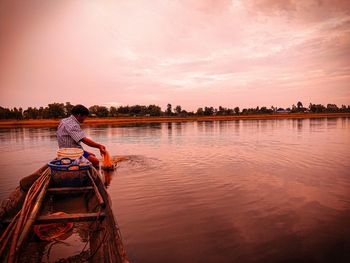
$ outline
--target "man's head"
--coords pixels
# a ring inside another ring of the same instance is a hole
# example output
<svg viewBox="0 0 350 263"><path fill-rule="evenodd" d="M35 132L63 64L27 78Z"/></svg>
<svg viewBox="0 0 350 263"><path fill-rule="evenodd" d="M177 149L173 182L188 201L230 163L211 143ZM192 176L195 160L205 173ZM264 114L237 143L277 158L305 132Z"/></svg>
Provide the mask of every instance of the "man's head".
<svg viewBox="0 0 350 263"><path fill-rule="evenodd" d="M76 105L72 108L71 113L80 123L83 123L85 119L86 119L89 114L89 110L84 106L79 104L77 105Z"/></svg>

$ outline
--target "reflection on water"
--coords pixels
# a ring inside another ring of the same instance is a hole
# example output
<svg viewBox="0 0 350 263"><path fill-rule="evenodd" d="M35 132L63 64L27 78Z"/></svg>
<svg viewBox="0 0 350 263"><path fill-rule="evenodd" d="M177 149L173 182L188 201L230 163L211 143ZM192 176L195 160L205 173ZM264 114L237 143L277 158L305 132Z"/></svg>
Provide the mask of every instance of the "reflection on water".
<svg viewBox="0 0 350 263"><path fill-rule="evenodd" d="M259 120L151 124L120 126L97 126L84 128L89 136L106 145L111 155L128 156L128 160L120 162L116 171L103 174L113 203L113 208L122 231L127 251L132 262L350 262L350 118L333 118L329 119ZM0 129L1 154L0 160L1 170L0 199L4 199L17 184L18 180L54 157L56 148L55 129L49 128Z"/></svg>

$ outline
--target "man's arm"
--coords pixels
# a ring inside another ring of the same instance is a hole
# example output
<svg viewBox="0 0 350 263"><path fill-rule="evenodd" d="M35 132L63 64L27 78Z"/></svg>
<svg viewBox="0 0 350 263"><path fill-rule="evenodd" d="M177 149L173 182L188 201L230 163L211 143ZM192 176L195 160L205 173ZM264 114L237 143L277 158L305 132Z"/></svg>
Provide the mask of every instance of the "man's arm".
<svg viewBox="0 0 350 263"><path fill-rule="evenodd" d="M98 148L100 151L101 155L104 155L106 152L106 147L101 144L99 144L90 139L86 137L85 137L80 141L87 145L94 148Z"/></svg>

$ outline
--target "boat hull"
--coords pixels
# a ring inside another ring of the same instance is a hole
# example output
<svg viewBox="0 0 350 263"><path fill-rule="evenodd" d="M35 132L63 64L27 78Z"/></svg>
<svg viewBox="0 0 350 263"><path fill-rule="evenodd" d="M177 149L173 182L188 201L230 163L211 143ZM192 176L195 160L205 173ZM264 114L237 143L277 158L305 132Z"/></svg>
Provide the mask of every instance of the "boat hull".
<svg viewBox="0 0 350 263"><path fill-rule="evenodd" d="M69 253L60 258L50 258L50 254L52 247L56 245L57 240L51 240L42 241L35 234L33 228L21 249L17 258L26 259L26 262L41 262L44 256L58 262L75 262L79 261L90 262L128 262L123 244L119 227L113 213L111 201L106 189L97 170L93 168L87 173L75 173L80 180L74 180L74 174L69 172L63 172L53 180L50 183L37 216L34 225L53 224L60 222L74 222L74 229L71 234L67 233L67 240L73 239L68 236L74 234L76 238L82 244L82 248L80 252ZM27 192L20 185L11 196L12 201L7 200L3 205L0 211L0 234L4 231L6 226L14 216L20 210ZM43 167L26 179L26 186L28 186L30 179L36 178L48 167ZM70 178L66 182L64 178ZM79 182L78 186L75 182Z"/></svg>

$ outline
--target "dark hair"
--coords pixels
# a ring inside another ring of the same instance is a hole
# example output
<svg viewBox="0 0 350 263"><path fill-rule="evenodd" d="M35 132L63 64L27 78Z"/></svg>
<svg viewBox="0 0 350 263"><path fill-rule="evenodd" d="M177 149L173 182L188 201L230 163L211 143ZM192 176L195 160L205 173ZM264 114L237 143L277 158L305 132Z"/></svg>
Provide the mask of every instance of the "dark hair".
<svg viewBox="0 0 350 263"><path fill-rule="evenodd" d="M89 115L89 110L84 106L79 104L77 105L76 105L72 108L71 113L72 115L76 115L87 116Z"/></svg>

